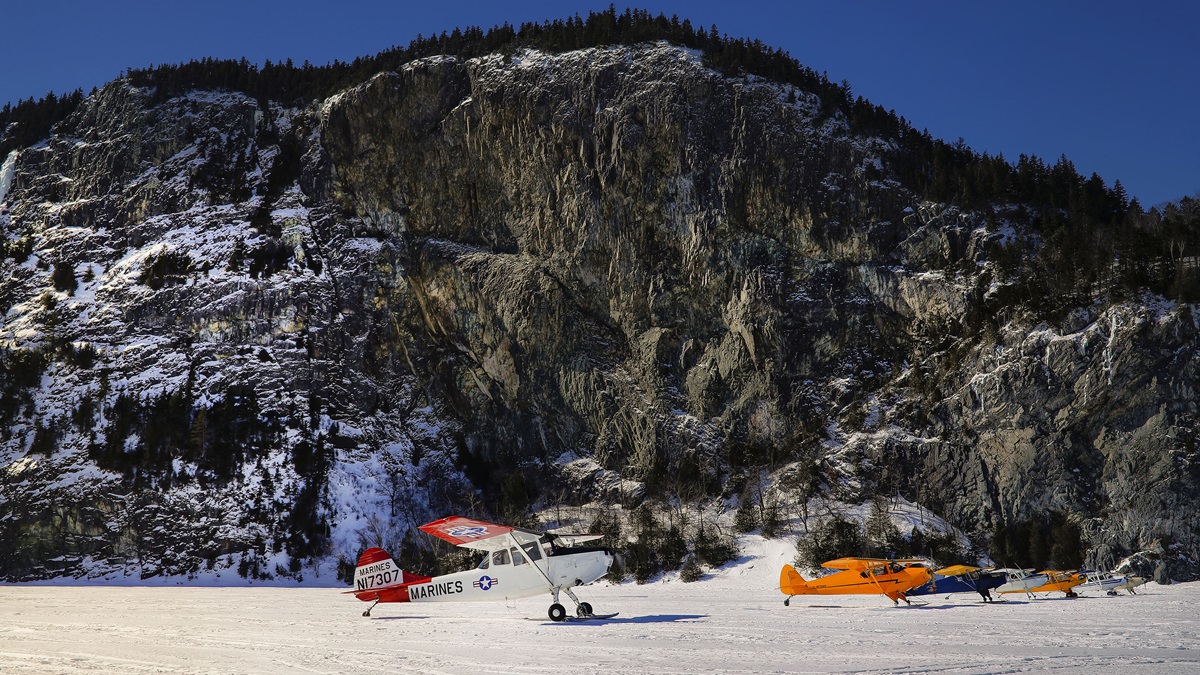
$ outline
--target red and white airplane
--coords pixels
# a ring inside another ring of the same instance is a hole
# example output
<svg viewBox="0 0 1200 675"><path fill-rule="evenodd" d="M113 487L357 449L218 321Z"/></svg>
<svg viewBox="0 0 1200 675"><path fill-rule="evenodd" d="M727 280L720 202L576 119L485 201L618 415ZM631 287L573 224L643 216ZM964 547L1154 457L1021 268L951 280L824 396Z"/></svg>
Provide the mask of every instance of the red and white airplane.
<svg viewBox="0 0 1200 675"><path fill-rule="evenodd" d="M544 533L457 516L452 516L420 526L421 530L461 547L482 551L487 554L475 569L430 578L403 572L382 548L369 548L360 556L355 570L353 594L361 601L375 601L362 615L369 616L372 608L380 602L449 602L499 600L526 597L548 592L554 597L547 615L554 621L566 620L566 609L558 602L561 590L576 604L576 615L581 618L607 618L615 615L595 616L589 603L579 601L571 588L592 582L606 574L613 560L613 553L606 548L579 546L583 542L599 539L603 535L564 535Z"/></svg>

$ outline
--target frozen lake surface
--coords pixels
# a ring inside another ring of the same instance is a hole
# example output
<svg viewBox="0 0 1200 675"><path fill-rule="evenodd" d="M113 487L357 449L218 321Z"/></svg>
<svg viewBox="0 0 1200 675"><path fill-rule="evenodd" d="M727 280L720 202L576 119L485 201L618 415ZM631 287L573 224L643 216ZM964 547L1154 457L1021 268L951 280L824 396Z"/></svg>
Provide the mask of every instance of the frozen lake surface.
<svg viewBox="0 0 1200 675"><path fill-rule="evenodd" d="M550 597L477 604L379 604L368 619L360 615L366 605L334 588L173 586L0 585L0 673L523 673L766 673L770 672L941 673L1200 673L1200 583L1143 586L1136 595L1015 599L984 605L976 595L925 596L926 605L894 608L886 598L867 596L797 596L787 608L777 588L779 568L794 552L789 543L748 538L752 554L697 583L685 584L673 578L648 584L591 585L579 592L599 612L620 612L610 620L554 624L545 619Z"/></svg>

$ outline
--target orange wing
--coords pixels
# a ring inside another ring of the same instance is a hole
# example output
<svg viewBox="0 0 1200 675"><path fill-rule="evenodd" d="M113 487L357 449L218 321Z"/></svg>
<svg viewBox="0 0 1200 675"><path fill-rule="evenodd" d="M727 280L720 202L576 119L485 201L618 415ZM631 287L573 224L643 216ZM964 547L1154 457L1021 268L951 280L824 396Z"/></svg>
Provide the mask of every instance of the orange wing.
<svg viewBox="0 0 1200 675"><path fill-rule="evenodd" d="M860 571L894 563L904 565L927 562L921 559L885 559L850 557L844 557L822 563L822 567L832 569Z"/></svg>

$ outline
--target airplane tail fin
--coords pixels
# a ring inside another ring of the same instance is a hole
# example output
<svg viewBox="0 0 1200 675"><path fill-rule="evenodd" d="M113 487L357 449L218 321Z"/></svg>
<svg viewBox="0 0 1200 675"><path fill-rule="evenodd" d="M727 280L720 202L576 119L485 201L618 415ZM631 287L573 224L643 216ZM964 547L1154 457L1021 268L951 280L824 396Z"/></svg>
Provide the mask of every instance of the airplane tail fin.
<svg viewBox="0 0 1200 675"><path fill-rule="evenodd" d="M782 593L789 596L796 595L803 593L807 583L793 566L785 564L781 570L780 581L780 589Z"/></svg>
<svg viewBox="0 0 1200 675"><path fill-rule="evenodd" d="M360 557L355 568L354 579L354 591L366 591L403 582L405 574L396 564L390 555L382 548L373 547L366 550Z"/></svg>

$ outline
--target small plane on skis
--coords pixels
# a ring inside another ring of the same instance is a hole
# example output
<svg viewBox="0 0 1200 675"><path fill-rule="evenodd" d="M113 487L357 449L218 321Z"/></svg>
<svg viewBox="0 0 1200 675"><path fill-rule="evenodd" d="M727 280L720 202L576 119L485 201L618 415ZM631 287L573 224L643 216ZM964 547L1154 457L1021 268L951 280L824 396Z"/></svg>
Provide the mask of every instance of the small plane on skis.
<svg viewBox="0 0 1200 675"><path fill-rule="evenodd" d="M1078 593L1072 589L1085 583L1086 578L1084 574L1076 571L1044 570L1038 573L1047 575L1048 581L1043 585L1030 589L1031 593L1062 591L1068 599L1078 597Z"/></svg>
<svg viewBox="0 0 1200 675"><path fill-rule="evenodd" d="M898 605L900 600L912 605L905 595L909 590L927 584L933 577L933 572L926 566L926 561L918 559L882 559L845 557L821 563L823 567L840 571L807 582L791 565L785 565L781 571L780 590L789 597L783 603L789 606L792 596L810 594L824 595L845 594L882 594Z"/></svg>
<svg viewBox="0 0 1200 675"><path fill-rule="evenodd" d="M993 571L1007 575L1007 582L994 589L1001 594L1009 594L1024 593L1029 597L1034 597L1032 591L1050 582L1050 576L1044 573L1032 574L1033 569L1013 568L1001 568Z"/></svg>
<svg viewBox="0 0 1200 675"><path fill-rule="evenodd" d="M1092 570L1080 571L1085 577L1085 581L1076 587L1078 591L1098 591L1113 595L1118 595L1117 589L1124 587L1128 584L1128 577L1111 572L1100 572Z"/></svg>
<svg viewBox="0 0 1200 675"><path fill-rule="evenodd" d="M907 596L977 592L985 602L993 602L990 591L1008 581L1005 575L976 567L964 565L953 565L936 571L929 582L906 592Z"/></svg>
<svg viewBox="0 0 1200 675"><path fill-rule="evenodd" d="M361 601L374 602L362 615L368 617L376 604L383 602L452 602L515 599L549 592L554 600L548 611L549 618L555 622L567 620L567 611L559 601L559 592L565 592L575 605L577 618L610 618L616 614L595 615L589 603L580 601L571 588L592 582L606 574L613 561L613 553L606 548L579 544L600 539L603 535L571 535L544 533L457 516L453 516L421 525L419 529L458 546L484 552L485 556L475 569L430 578L402 571L387 552L380 548L369 548L359 557L354 576L354 590L348 591Z"/></svg>

